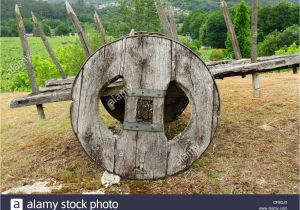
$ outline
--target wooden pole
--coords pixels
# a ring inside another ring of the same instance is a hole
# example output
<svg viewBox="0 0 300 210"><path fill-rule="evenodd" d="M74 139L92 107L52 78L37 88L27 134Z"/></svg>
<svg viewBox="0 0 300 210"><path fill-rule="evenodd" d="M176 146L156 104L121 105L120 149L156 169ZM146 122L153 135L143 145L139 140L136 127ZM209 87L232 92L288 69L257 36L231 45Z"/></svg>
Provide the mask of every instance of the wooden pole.
<svg viewBox="0 0 300 210"><path fill-rule="evenodd" d="M170 23L170 27L174 40L178 41L178 34L176 22L174 10L172 5L169 5L169 7L168 11Z"/></svg>
<svg viewBox="0 0 300 210"><path fill-rule="evenodd" d="M95 22L98 30L100 34L100 38L102 43L105 44L107 44L106 33L102 23L96 11L95 10L94 16Z"/></svg>
<svg viewBox="0 0 300 210"><path fill-rule="evenodd" d="M85 50L86 54L87 57L91 55L92 51L89 46L87 40L86 36L84 32L76 15L74 11L68 1L66 1L66 7L68 15L70 16L73 24L75 28L80 39L80 41Z"/></svg>
<svg viewBox="0 0 300 210"><path fill-rule="evenodd" d="M241 51L240 50L237 39L234 29L229 13L227 6L227 2L226 4L225 0L220 0L220 4L224 17L224 18L227 28L230 38L232 46L234 51L235 57L237 59L242 59Z"/></svg>
<svg viewBox="0 0 300 210"><path fill-rule="evenodd" d="M31 59L28 42L27 40L26 33L23 21L18 5L15 5L15 10L17 26L22 46L25 64L27 68L29 78L33 94L38 94L39 92L39 90L37 86L33 69L33 65L32 64ZM45 116L43 106L42 104L36 104L38 115L41 120L45 119Z"/></svg>
<svg viewBox="0 0 300 210"><path fill-rule="evenodd" d="M297 74L297 67L293 67L293 74Z"/></svg>
<svg viewBox="0 0 300 210"><path fill-rule="evenodd" d="M251 0L252 8L251 13L251 63L255 63L257 60L257 26L258 12L257 14L258 6L258 0ZM253 73L252 76L252 84L254 92L254 97L258 98L259 96L260 98L260 91L259 74L257 73Z"/></svg>
<svg viewBox="0 0 300 210"><path fill-rule="evenodd" d="M170 24L165 13L160 0L155 0L156 2L156 7L160 20L161 23L163 27L164 33L167 37L173 38L173 34L172 33Z"/></svg>
<svg viewBox="0 0 300 210"><path fill-rule="evenodd" d="M47 51L55 65L60 74L63 79L67 78L66 74L64 73L63 69L55 55L54 51L52 49L44 32L38 20L34 14L35 13L31 12L34 25L35 25L36 30L41 38L43 42L45 47L46 47Z"/></svg>

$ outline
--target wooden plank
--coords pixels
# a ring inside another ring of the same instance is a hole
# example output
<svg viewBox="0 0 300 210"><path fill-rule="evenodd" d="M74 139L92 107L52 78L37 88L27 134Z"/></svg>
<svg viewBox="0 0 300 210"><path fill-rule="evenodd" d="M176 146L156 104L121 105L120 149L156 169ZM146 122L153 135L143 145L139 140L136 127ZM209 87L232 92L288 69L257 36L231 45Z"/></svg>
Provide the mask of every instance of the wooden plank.
<svg viewBox="0 0 300 210"><path fill-rule="evenodd" d="M44 32L38 20L35 16L33 12L31 12L33 21L35 26L36 30L41 38L43 42L45 47L46 47L47 51L56 67L60 74L63 79L66 79L67 77L63 70L63 69L55 55L54 51L52 49Z"/></svg>
<svg viewBox="0 0 300 210"><path fill-rule="evenodd" d="M86 53L86 56L89 57L91 55L92 51L88 44L86 35L85 35L84 31L81 26L79 21L73 9L68 1L66 1L66 7L68 15L70 16L73 24L75 28L80 39L80 41Z"/></svg>
<svg viewBox="0 0 300 210"><path fill-rule="evenodd" d="M99 50L88 60L86 62L74 82L72 94L73 103L71 107L71 120L73 129L84 149L91 159L97 163L102 165L108 171L113 172L115 163L114 157L115 155L114 149L115 145L115 138L110 130L103 125L99 115L99 95L105 86L106 86L112 81L116 80L119 76L122 60L121 61L122 47L122 40L118 42L104 47Z"/></svg>
<svg viewBox="0 0 300 210"><path fill-rule="evenodd" d="M167 175L173 175L185 169L193 163L205 150L208 146L216 128L217 120L215 114L219 109L219 105L218 94L216 94L217 88L212 77L204 64L193 55L190 51L176 43L173 43L172 50L172 72L173 76L189 98L190 104L192 109L192 113L190 121L184 132L168 142L168 162Z"/></svg>
<svg viewBox="0 0 300 210"><path fill-rule="evenodd" d="M210 69L211 72L217 80L225 77L237 76L245 74L251 74L256 72L259 73L266 72L293 67L299 66L299 63L300 55L296 55L288 58L289 59L285 58L273 60L261 62L248 64L240 65L236 65L231 67L219 68Z"/></svg>
<svg viewBox="0 0 300 210"><path fill-rule="evenodd" d="M224 18L227 28L230 38L233 49L235 56L236 59L241 59L242 57L235 32L231 19L227 6L227 4L225 0L220 0L220 4L223 14Z"/></svg>
<svg viewBox="0 0 300 210"><path fill-rule="evenodd" d="M251 0L252 5L251 14L251 63L256 63L257 61L257 32L258 6L258 0ZM259 74L257 73L253 73L252 76L252 82L254 97L258 98L259 96L260 98L260 93Z"/></svg>
<svg viewBox="0 0 300 210"><path fill-rule="evenodd" d="M69 77L65 79L54 78L50 79L45 82L45 87L56 86L65 85L72 84L74 81L75 77Z"/></svg>
<svg viewBox="0 0 300 210"><path fill-rule="evenodd" d="M127 89L153 89L166 90L170 79L170 67L171 49L169 40L162 40L158 43L155 38L145 37L130 37L126 39L125 61L122 75L123 75ZM166 144L167 140L163 132L158 132L153 133L142 131L132 131L124 130L120 138L116 141L115 172L121 175L129 178L150 179L164 177L166 174L166 161L167 157L166 148ZM126 101L125 118L125 122L136 122L137 114L137 102L142 97L128 97ZM153 101L153 123L163 123L163 99L156 97Z"/></svg>
<svg viewBox="0 0 300 210"><path fill-rule="evenodd" d="M166 91L171 77L171 41L164 39L158 39L155 37L146 37L140 41L142 41L142 49L143 56L140 58L138 57L137 61L144 63L136 68L136 73L139 72L141 80L140 83L140 88L154 90L162 90ZM167 160L167 139L164 132L138 132L136 162L136 178L145 179L154 179L164 177L166 176ZM164 124L163 113L165 98L153 98L153 116L152 123L157 124Z"/></svg>
<svg viewBox="0 0 300 210"><path fill-rule="evenodd" d="M15 10L17 25L18 30L20 39L21 41L23 51L24 59L26 65L29 78L32 90L33 93L38 94L39 92L36 82L31 59L29 47L26 35L26 33L23 21L18 5L15 5ZM38 115L41 120L45 119L45 116L42 104L36 104Z"/></svg>
<svg viewBox="0 0 300 210"><path fill-rule="evenodd" d="M101 43L103 44L107 44L108 42L106 37L106 33L101 20L96 11L95 10L94 16L95 22L98 30L100 34Z"/></svg>
<svg viewBox="0 0 300 210"><path fill-rule="evenodd" d="M32 95L24 97L22 97L10 100L9 103L9 107L11 108L15 108L33 105L40 104L50 103L57 102L66 101L71 100L71 90L67 90L63 91L56 91L50 92L40 93L36 95Z"/></svg>

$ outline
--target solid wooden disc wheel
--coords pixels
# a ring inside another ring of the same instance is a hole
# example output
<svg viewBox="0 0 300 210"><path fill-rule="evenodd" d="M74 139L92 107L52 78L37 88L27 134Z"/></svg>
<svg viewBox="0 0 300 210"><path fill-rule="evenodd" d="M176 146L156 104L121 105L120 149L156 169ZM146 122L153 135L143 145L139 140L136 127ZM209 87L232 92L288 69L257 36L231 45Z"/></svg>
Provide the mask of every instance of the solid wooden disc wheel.
<svg viewBox="0 0 300 210"><path fill-rule="evenodd" d="M123 177L138 179L153 179L165 177L176 173L185 169L198 159L208 146L216 130L219 107L219 98L218 91L213 78L205 65L192 51L180 44L165 37L153 35L137 35L123 38L101 48L88 59L77 76L73 85L72 95L71 118L73 130L86 152L95 162L100 164L107 170ZM164 103L167 88L171 82L180 87L188 97L192 110L191 119L186 129L173 139L168 141L164 133ZM105 127L99 117L99 97L107 85L119 78L124 78L126 92L123 130L120 136L113 135L111 131Z"/></svg>

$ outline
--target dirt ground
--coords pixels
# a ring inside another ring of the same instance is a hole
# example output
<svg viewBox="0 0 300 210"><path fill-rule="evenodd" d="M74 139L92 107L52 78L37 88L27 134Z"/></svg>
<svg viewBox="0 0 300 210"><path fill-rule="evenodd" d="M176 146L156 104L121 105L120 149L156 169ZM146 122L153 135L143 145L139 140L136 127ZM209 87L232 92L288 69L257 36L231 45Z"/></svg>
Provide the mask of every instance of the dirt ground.
<svg viewBox="0 0 300 210"><path fill-rule="evenodd" d="M206 152L193 164L191 168L180 174L161 180L147 181L121 180L120 186L113 186L107 189L105 193L121 193L142 194L146 193L207 194L242 194L247 193L262 194L266 193L283 194L299 193L299 75L294 75L290 72L283 73L271 73L261 75L261 98L257 99L252 97L251 75L245 78L235 77L217 81L221 100L221 113L219 119L219 126L215 137ZM26 95L26 93L2 93L1 101L1 192L12 187L25 185L35 181L48 179L55 180L63 186L60 190L53 190L52 193L79 193L89 190L96 190L102 187L100 180L103 169L95 164L87 157L73 133L70 126L69 107L70 102L56 103L45 105L47 121L38 121L35 107L9 109L7 105L9 99L19 96ZM190 114L189 107L182 116L180 122L176 123L166 129L170 133L182 128L186 123ZM116 130L115 121L104 115L103 117L107 125Z"/></svg>

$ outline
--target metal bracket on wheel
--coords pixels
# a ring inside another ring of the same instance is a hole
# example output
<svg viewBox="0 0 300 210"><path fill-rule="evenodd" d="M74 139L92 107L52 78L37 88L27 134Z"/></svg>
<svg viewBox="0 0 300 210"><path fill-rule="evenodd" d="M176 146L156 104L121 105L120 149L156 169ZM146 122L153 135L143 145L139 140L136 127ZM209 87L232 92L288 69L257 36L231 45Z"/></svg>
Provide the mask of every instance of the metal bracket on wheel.
<svg viewBox="0 0 300 210"><path fill-rule="evenodd" d="M142 89L134 89L128 90L127 88L126 93L126 95L129 97L147 97L160 98L164 98L166 94L166 91L164 90L158 90Z"/></svg>
<svg viewBox="0 0 300 210"><path fill-rule="evenodd" d="M153 132L163 132L163 124L155 123L157 124L144 123L128 122L124 122L123 125L123 129L126 130L138 131Z"/></svg>

